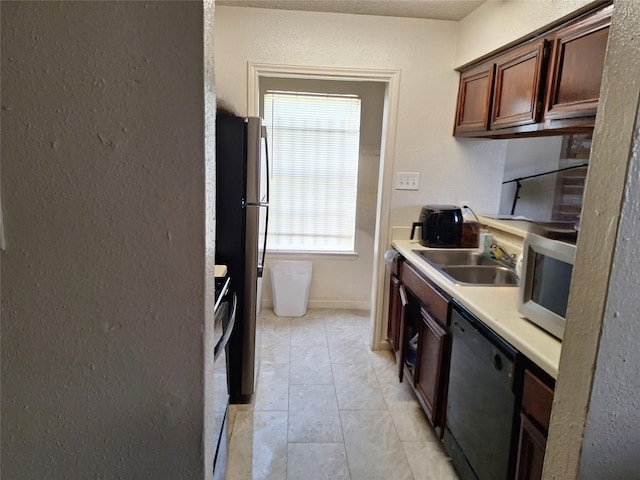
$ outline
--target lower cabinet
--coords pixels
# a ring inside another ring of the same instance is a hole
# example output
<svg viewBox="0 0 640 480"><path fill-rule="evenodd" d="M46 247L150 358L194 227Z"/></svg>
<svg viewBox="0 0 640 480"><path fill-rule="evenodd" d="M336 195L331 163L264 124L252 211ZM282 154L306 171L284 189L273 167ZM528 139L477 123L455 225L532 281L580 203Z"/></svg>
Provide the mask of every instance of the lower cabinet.
<svg viewBox="0 0 640 480"><path fill-rule="evenodd" d="M517 467L517 480L536 480L541 479L546 447L546 443L553 399L553 388L549 385L553 382L549 379L544 380L530 370L525 370L523 383L522 404L520 419L520 431Z"/></svg>
<svg viewBox="0 0 640 480"><path fill-rule="evenodd" d="M436 428L444 428L444 415L446 407L446 391L450 344L448 328L450 298L434 286L425 278L409 262L402 262L398 278L391 277L388 340L396 352L400 382L405 379L410 383L430 422ZM397 325L397 331L393 331L392 325Z"/></svg>
<svg viewBox="0 0 640 480"><path fill-rule="evenodd" d="M410 263L403 258L393 267L389 286L390 290L387 338L396 356L398 368L399 381L407 381L411 386L429 421L440 436L444 434L446 423L447 399L451 360L451 298L432 283ZM513 391L517 400L513 426L516 430L511 436L510 477L520 480L541 480L553 397L554 380L527 359L516 362L514 376ZM517 412L519 406L520 412L519 419Z"/></svg>
<svg viewBox="0 0 640 480"><path fill-rule="evenodd" d="M446 383L446 373L445 368L449 353L448 347L449 343L449 335L444 327L440 323L433 319L427 311L421 309L422 321L419 330L419 340L416 369L414 379L416 392L419 400L432 424L436 427L444 427L444 416L446 405L444 400Z"/></svg>
<svg viewBox="0 0 640 480"><path fill-rule="evenodd" d="M387 325L387 340L395 353L397 363L401 364L402 361L401 356L403 351L400 347L401 342L400 339L401 326L404 322L405 313L408 305L408 301L405 288L400 279L400 272L402 261L399 256L395 257L391 266L391 270L389 296L389 307ZM399 380L402 381L402 370L399 373Z"/></svg>
<svg viewBox="0 0 640 480"><path fill-rule="evenodd" d="M387 340L390 344L393 350L397 353L399 346L399 331L403 305L402 306L401 292L402 286L399 279L396 275L392 274L390 278L389 303L389 309L387 329Z"/></svg>
<svg viewBox="0 0 640 480"><path fill-rule="evenodd" d="M523 415L521 416L520 439L518 457L517 478L521 480L533 480L542 478L542 474L546 445L546 435Z"/></svg>

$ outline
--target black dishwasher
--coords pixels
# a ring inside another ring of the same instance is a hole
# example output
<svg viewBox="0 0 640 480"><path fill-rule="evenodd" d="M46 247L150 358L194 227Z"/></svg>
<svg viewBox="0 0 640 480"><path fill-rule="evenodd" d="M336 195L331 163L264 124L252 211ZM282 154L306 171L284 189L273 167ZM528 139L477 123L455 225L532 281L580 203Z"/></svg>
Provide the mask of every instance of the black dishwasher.
<svg viewBox="0 0 640 480"><path fill-rule="evenodd" d="M506 480L514 469L514 461L511 452L514 444L517 440L514 427L516 398L514 392L515 364L518 352L454 300L451 321L452 344L444 445L451 458L458 473L463 480Z"/></svg>

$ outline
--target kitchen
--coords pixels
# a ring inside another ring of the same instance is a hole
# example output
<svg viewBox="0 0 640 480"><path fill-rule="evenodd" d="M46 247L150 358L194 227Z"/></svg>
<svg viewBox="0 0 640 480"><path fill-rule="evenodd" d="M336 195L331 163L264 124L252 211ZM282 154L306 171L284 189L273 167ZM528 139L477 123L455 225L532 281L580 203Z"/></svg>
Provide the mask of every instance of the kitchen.
<svg viewBox="0 0 640 480"><path fill-rule="evenodd" d="M477 203L476 211L491 210L497 203L506 141L453 139L451 132L458 77L452 69L581 6L584 2L544 2L548 15L524 10L522 2L489 2L483 9L498 25L478 43L472 18L457 25L428 21L274 12L255 13L216 6L215 16L231 26L216 25L216 64L229 63L212 84L213 29L205 29L205 51L210 55L203 66L202 24L213 25L213 6L208 2L205 9L168 2L109 4L2 4L3 107L2 114L2 187L7 249L2 255L3 472L17 478L86 476L156 478L207 478L199 451L202 426L205 422L202 339L206 315L201 304L214 305L202 289L203 257L213 266L202 239L211 224L205 222L205 148L201 145L206 123L201 104L219 94L241 110L246 107L246 62L402 69L394 164L398 171L422 171L426 157L438 159L432 182L422 173L420 199L414 202L412 194L393 192L387 225L409 225L416 217L418 205L448 197L447 170L453 167L465 198ZM615 319L633 317L637 304L636 271L637 157L631 154L637 107L637 54L637 2L619 0L613 22L612 49L592 155L591 175L598 181L588 194L577 267L585 273L576 287L578 315L583 321L565 340L550 444L552 471L547 478L576 478L582 445L581 429L591 400L583 458L599 460L615 474L616 464L630 463L622 445L637 445L636 376L621 364L637 365L637 326ZM222 37L259 30L265 32L237 51L222 51ZM63 169L46 160L61 147L67 149ZM107 100L119 95L138 108L123 108ZM112 161L114 153L129 158L115 174ZM140 43L140 27L158 36ZM26 256L38 260L39 269L25 268ZM105 42L88 45L73 32ZM162 160L164 168L149 168L149 158ZM124 407L115 414L98 415L116 405ZM630 156L629 193L623 196ZM109 121L98 124L103 130L95 128L95 114ZM76 115L65 115L65 105L77 108ZM10 28L16 16L26 28ZM606 425L608 414L625 414ZM618 241L616 228L619 216L622 241ZM206 95L203 91L203 72L207 72ZM66 193L52 195L51 185ZM100 400L105 409L90 408ZM139 94L140 79L147 90Z"/></svg>
<svg viewBox="0 0 640 480"><path fill-rule="evenodd" d="M384 177L388 183L396 171L420 172L420 192L403 192L390 188L382 195L389 195L389 218L380 218L383 235L392 226L407 225L416 220L420 203L445 202L460 204L461 199L468 199L477 212L496 212L508 153L522 150L533 159L537 146L544 142L539 139L523 140L456 140L451 134L457 88L457 73L453 69L571 12L580 6L572 2L565 5L565 12L556 3L554 11L533 11L525 15L514 5L489 2L456 25L445 22L410 19L332 15L327 13L245 9L220 6L217 10L217 33L219 41L216 53L218 65L218 96L239 111L251 112L254 107L246 102L252 97L252 75L245 70L288 68L294 72L296 65L304 72L329 65L344 75L340 69L400 69L400 83L392 153L393 169L385 163ZM372 344L385 338L377 323ZM389 245L388 241L378 238L380 245ZM329 270L337 268L335 261Z"/></svg>

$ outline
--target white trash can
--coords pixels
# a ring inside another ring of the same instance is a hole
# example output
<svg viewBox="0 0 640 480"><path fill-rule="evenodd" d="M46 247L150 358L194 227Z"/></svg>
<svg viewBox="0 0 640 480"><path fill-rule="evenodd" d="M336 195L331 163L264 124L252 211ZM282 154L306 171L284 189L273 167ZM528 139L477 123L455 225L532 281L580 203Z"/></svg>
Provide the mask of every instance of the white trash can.
<svg viewBox="0 0 640 480"><path fill-rule="evenodd" d="M271 264L271 276L273 295L273 304L274 312L277 316L300 317L305 315L307 310L307 305L312 273L312 263L308 261L282 261Z"/></svg>

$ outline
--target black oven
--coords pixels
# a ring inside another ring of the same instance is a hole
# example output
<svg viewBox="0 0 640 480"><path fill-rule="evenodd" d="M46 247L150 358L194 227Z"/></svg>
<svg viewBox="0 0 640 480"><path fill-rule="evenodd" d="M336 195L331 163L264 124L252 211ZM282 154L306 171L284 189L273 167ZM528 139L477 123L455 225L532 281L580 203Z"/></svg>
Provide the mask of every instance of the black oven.
<svg viewBox="0 0 640 480"><path fill-rule="evenodd" d="M214 457L214 479L221 479L225 478L227 455L227 415L229 402L228 361L227 344L235 323L237 301L236 296L231 287L231 277L216 278L215 324L214 331L215 337L214 360L213 401L214 425L213 431L215 452Z"/></svg>

